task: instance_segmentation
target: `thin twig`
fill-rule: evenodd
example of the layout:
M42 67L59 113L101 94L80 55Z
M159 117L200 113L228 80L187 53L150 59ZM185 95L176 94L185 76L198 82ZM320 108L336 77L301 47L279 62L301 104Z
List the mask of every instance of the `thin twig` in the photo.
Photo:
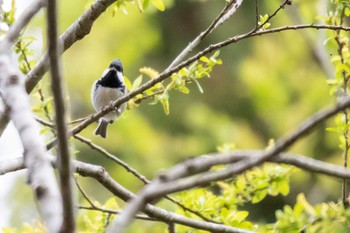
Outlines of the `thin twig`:
M205 49L193 56L188 59L177 66L169 70L165 71L160 74L155 78L142 85L138 88L130 92L126 95L120 98L112 103L107 107L100 111L94 114L87 116L85 121L74 127L69 133L69 135L74 135L79 133L91 124L98 120L100 118L134 97L139 94L141 94L148 89L170 77L170 75L189 65L193 62L199 59L203 56L223 47L236 43L244 39L251 38L257 36L279 32L292 30L311 29L318 29L339 30L350 31L350 27L337 26L329 25L317 25L309 24L307 25L299 25L280 27L266 30L262 30L255 32L251 33L251 32L227 39L227 40L209 46ZM53 139L47 144L47 148L50 149L55 145L57 139Z
M173 223L169 223L168 226L168 233L175 233L175 224Z
M173 61L166 69L167 70L168 70L179 64L193 49L199 45L199 43L205 39L207 35L214 31L217 27L221 25L234 14L243 1L244 0L230 0L225 6L221 12L213 21L209 26L207 29L202 32L191 42L188 45Z
M13 25L12 25L7 33L0 42L0 91L1 97L7 107L9 115L4 115L5 117L0 120L2 127L10 117L18 131L21 139L24 150L24 163L22 157L22 165L28 167L28 182L31 186L36 197L42 218L49 232L58 233L62 222L62 202L52 166L51 165L47 153L44 146L44 142L39 132L39 128L33 117L33 114L30 107L29 99L24 87L23 79L19 77L19 72L11 64L8 52L19 36L24 27L31 19L43 6L43 1L39 0L32 3ZM3 132L3 128L0 128L0 134Z
M76 42L82 39L89 34L96 19L100 17L102 13L106 11L108 7L119 0L96 0L69 28L60 36L59 44L63 45L63 50L59 52L62 53L68 49ZM48 70L49 69L48 62L48 56L45 52L41 59L26 77L26 89L28 93L30 93Z
M99 152L114 162L122 166L125 170L129 172L145 184L147 184L151 182L144 176L138 172L128 164L123 161L119 159L114 155L110 153L105 149L97 145L90 140L79 135L74 135L74 138L84 143L90 147L91 148ZM197 211L191 209L187 207L183 204L177 200L169 196L165 196L166 199L172 202L180 207L185 211L189 212L201 218L206 221L218 223L204 216L204 215Z
M348 127L349 123L349 114L347 109L343 109L344 121L344 131L343 129L342 135L344 138L344 143L343 162L344 167L347 168L348 166L348 155L350 146L349 141L349 131ZM345 63L345 59L343 55L343 50L345 45L344 42L340 41L340 35L341 31L339 29L336 34L335 40L337 44L338 47L337 51L340 58L340 62L343 66ZM349 194L347 180L344 179L342 182L342 201L345 207L349 207ZM343 69L341 73L343 84L341 88L341 95L348 96L348 84L349 78L346 73ZM343 25L345 7L340 14L340 19L339 26Z
M259 24L259 15L260 17L259 12L259 7L258 0L255 0L255 28L258 28Z
M349 107L350 107L350 98L346 98L342 102L338 103L335 107L322 110L306 120L294 131L286 136L278 140L273 148L261 153L260 156L253 158L245 159L233 164L225 169L216 171L210 171L203 173L199 176L191 177L179 180L179 179L195 172L192 168L188 170L181 170L184 172L178 172L177 167L174 168L163 174L142 189L137 196L137 197L127 204L122 213L111 225L107 232L122 232L127 225L132 221L134 215L143 208L149 201L171 193L181 191L198 186L210 184L210 182L222 180L232 177L232 175L240 173L260 164L270 159L274 156L282 152L306 135L320 123Z
M74 180L76 185L78 189L82 195L91 206L91 207L96 208L97 208L97 207L90 198L80 185L78 181L77 177L74 177Z
M176 169L178 173L186 173L191 174L198 172L205 171L216 165L225 165L235 163L242 160L253 159L262 155L266 151L248 150L238 150L232 153L218 154L217 153L196 157L181 164L178 164ZM335 177L350 179L350 170L343 167L334 165L314 159L288 153L281 153L276 156L270 158L269 161L273 162L289 164L299 167L305 170ZM73 162L76 172L83 176L93 177L114 194L125 201L135 198L136 196L114 181L102 167L76 161ZM200 221L193 222L193 220L178 216L178 215L170 213L159 208L147 205L145 211L147 214L167 223L171 222L196 228ZM23 157L1 161L0 162L0 174L4 174L24 169ZM215 230L215 226L205 223L205 226L200 225L200 229L213 226ZM50 158L54 161L56 158ZM246 233L250 231L242 231Z
M219 165L230 165L242 160L256 158L265 152L262 150L235 150L234 152L228 153L214 153L198 156L181 163L175 166L170 170L175 173L187 174L189 175L208 171L211 167ZM345 179L350 180L350 169L335 165L315 159L292 153L286 152L282 152L268 160L269 162L289 164L300 168L306 171L317 173L336 178ZM2 175L20 170L25 169L23 162L23 157L14 158L0 161L0 175ZM56 160L53 156L51 159ZM176 175L172 175L173 178ZM180 177L178 174L176 177ZM170 169L167 173L169 174Z
M47 4L47 27L48 49L49 60L51 69L51 88L54 99L56 128L58 141L58 163L60 182L62 199L63 201L63 221L61 229L61 233L66 233L75 232L75 219L72 189L71 181L72 175L71 169L70 152L68 143L66 123L66 109L64 101L64 97L62 79L60 67L58 38L57 35L58 22L57 17L57 5L56 0L50 0Z
M108 209L103 208L95 206L83 206L79 205L78 208L80 209L93 211L97 211L102 212L108 214L119 215L121 211L119 211ZM135 218L140 220L153 221L161 221L156 219L148 217L145 215L136 215Z
M108 7L119 0L96 0L60 37L59 44L63 45L63 50L65 51L71 47L74 43L88 35L96 19L100 17L102 13L106 11ZM25 79L25 84L27 92L30 93L41 79L45 73L49 70L48 55L46 51L32 70L28 74ZM27 22L27 17L22 17L23 19L19 18L12 27L9 32L13 31L9 37L9 38L16 37ZM9 121L8 117L5 112L0 112L0 136L1 136ZM28 7L26 12L31 13L31 7ZM43 0L38 0L41 4L47 1ZM0 48L0 54L2 53L1 46Z
M80 141L84 143L90 147L91 148L99 152L109 159L123 167L125 170L129 172L140 180L144 183L146 184L149 183L149 179L148 181L147 178L139 173L133 168L128 164L118 158L114 155L110 153L105 149L93 143L91 140L76 134L76 135L73 137Z

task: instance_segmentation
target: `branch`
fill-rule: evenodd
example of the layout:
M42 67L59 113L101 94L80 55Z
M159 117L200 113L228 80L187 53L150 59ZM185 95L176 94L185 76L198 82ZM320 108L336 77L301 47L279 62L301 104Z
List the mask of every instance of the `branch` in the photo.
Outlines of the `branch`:
M168 70L164 71L155 78L145 83L138 88L130 92L126 95L120 98L112 103L107 107L100 111L94 114L87 116L85 120L81 123L74 127L69 133L69 135L74 135L79 133L100 118L117 108L122 104L128 101L138 95L143 93L148 89L170 77L172 74L189 65L201 57L214 51L245 39L266 34L274 33L283 31L305 29L318 29L339 30L350 31L350 27L337 26L327 25L317 25L309 24L307 25L298 25L275 28L267 30L262 30L252 33L248 33L227 39L227 40L209 46L205 49L181 63L177 66ZM46 145L49 150L55 145L57 139L54 139Z
M0 42L0 54L4 54L8 53L11 47L15 42L20 35L20 33L30 20L44 5L44 0L37 0L30 5L15 22L9 29L9 30L5 35ZM5 109L0 109L0 136L1 136L7 125L9 121L9 119Z
M185 217L160 208L149 204L147 204L143 211L150 217L166 223L174 223L183 225L198 229L214 232L233 233L253 233L253 232L219 224L205 222ZM90 164L78 161L73 161L72 165L74 170L78 173L83 176L91 177L95 179L108 190L116 196L120 198L126 202L132 199L136 198L136 195L125 188L118 183L108 174L103 167ZM0 162L0 174L2 174L4 170L11 172L19 170L24 169L23 158L18 158L16 159L11 159ZM55 158L51 157L52 162L55 163Z
M64 95L59 57L59 48L57 34L57 5L56 0L49 0L47 4L47 35L49 59L51 70L51 89L53 94L56 117L55 118L58 142L58 164L63 208L63 221L60 232L64 233L75 232L75 219L73 207L74 207L72 194L71 175L71 169L70 154L67 135L66 120L66 109L64 101Z
M96 19L101 16L102 13L107 10L109 6L119 0L95 0L95 1L68 29L61 35L58 43L63 45L63 51L60 52L60 54L68 49L77 41L82 39L89 34ZM26 77L26 89L28 93L30 93L48 70L48 56L47 51L36 65L29 73Z
M217 27L221 25L233 15L239 7L243 1L244 0L231 0L231 1L227 3L223 10L221 12L217 17L210 25L206 30L202 32L191 42L189 44L174 60L169 66L166 70L168 70L179 64L185 57L188 54L196 47L198 46L200 42L204 40L205 37L214 31Z
M63 45L63 51L60 51L60 55L65 51L71 47L77 41L82 39L89 34L94 23L97 18L112 4L119 0L97 0L77 19L60 37L58 44ZM25 79L25 86L28 93L30 93L41 79L45 73L49 70L48 54L46 51L44 54L34 67L28 74ZM6 114L0 111L0 136L1 136L9 121L9 120ZM16 20L15 24L18 24ZM1 54L1 47L0 52Z
M138 172L128 164L118 158L103 148L95 144L89 139L83 137L79 135L74 135L74 138L87 145L91 148L99 152L109 159L123 167L125 170L129 172L145 184L147 184L151 182L144 176ZM214 221L204 216L204 215L197 211L191 209L187 207L180 202L173 198L169 196L165 196L166 199L179 206L184 210L189 212L201 218L206 221L210 222L214 222ZM47 124L45 121L41 123ZM84 194L82 193L85 198L87 199ZM79 185L78 188L80 190Z
M3 54L0 57L0 94L7 107L9 116L17 129L21 139L24 150L24 164L28 169L28 183L31 185L38 203L42 218L49 232L58 233L62 222L62 201L60 196L53 169L48 158L44 142L40 134L40 130L33 116L27 94L24 88L24 84L19 76L18 71L11 66L9 57Z
M174 223L184 225L195 228L210 231L216 232L249 233L253 232L236 228L218 224L214 223L210 223L188 218L184 217L162 209L149 204L147 204L143 210L148 216L159 219L167 223ZM76 170L80 175L92 177L98 181L106 188L115 195L119 197L125 201L136 198L135 194L132 193L119 184L114 180L110 176L102 167L76 161L74 164L76 166Z
M232 175L243 172L268 160L287 149L298 140L305 136L320 123L350 106L350 98L344 98L344 100L339 103L333 108L322 110L306 120L293 132L278 140L272 149L258 153L259 156L243 159L225 169L207 172L199 176L191 177L179 181L178 179L197 172L191 166L186 170L176 167L161 175L151 183L143 188L136 198L127 204L122 213L112 224L108 232L122 232L127 225L131 222L134 216L138 211L142 210L149 201L171 193L181 191L202 185L206 185L211 182L230 178Z
M120 211L113 210L109 209L106 209L95 206L87 207L89 206L78 206L79 209L87 210L96 211L102 212L108 214L119 215L120 213ZM152 221L159 221L159 220L148 217L144 215L138 215L134 217L139 220Z

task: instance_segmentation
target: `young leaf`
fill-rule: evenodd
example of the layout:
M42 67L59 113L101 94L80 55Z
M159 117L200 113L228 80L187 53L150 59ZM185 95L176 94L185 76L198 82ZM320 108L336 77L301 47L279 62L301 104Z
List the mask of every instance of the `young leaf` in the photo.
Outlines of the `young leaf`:
M165 6L164 5L163 0L151 0L152 5L155 6L158 10L163 11L165 10Z

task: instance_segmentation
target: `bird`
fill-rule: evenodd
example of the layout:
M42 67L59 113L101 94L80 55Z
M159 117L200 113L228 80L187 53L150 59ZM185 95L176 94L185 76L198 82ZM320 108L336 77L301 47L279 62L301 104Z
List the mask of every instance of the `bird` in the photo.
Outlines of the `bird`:
M103 73L100 79L94 82L91 92L91 98L94 109L98 112L102 110L108 106L112 102L122 97L128 93L124 80L123 67L121 61L118 59L116 59L111 62L109 66ZM124 111L128 103L124 103L116 109L100 118L98 125L94 133L96 136L100 136L105 139L107 135L107 130L108 124L112 124Z

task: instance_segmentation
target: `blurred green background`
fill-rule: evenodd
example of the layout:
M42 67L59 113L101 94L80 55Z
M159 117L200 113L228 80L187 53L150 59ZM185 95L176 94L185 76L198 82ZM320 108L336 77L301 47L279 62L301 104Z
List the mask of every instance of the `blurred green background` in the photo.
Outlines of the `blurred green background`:
M111 152L150 179L160 172L187 158L217 151L217 147L226 144L234 144L237 149L265 149L270 139L277 139L296 128L305 118L325 105L333 103L334 99L329 93L329 88L326 83L327 75L313 54L312 46L322 41L321 32L315 31L302 32L298 31L290 31L251 38L223 48L220 55L223 64L215 67L210 79L201 79L204 94L200 93L195 84L190 85L191 92L187 95L176 92L170 92L170 115L165 115L161 105L149 105L150 101L145 101L137 108L126 112L109 130L107 141L91 135L97 124L91 126L81 134ZM147 66L162 72L189 42L205 29L221 10L225 4L224 0L165 0L166 10L161 12L150 6L144 13L140 13L135 3L126 5L127 15L120 10L113 16L112 10L107 11L96 22L91 32L87 37L73 45L63 56L63 67L73 120L93 113L90 97L91 86L113 59L118 57L123 61L125 75L132 81L139 76L139 68ZM261 203L246 208L254 209L250 215L250 219L268 222L273 221L275 210L282 207L285 203L292 204L297 193L304 192L311 203L316 203L327 200L337 200L341 194L340 181L300 171L292 179L290 196L268 198ZM297 143L291 150L296 153L340 164L342 153L338 148L338 135L324 131L327 125L323 125L308 137ZM255 1L244 1L241 7L233 17L204 41L193 53L197 52L211 44L250 30L255 26ZM75 141L76 159L104 166L117 181L133 191L137 191L142 187L142 183L138 181L117 164L112 163L103 156L80 142ZM292 5L281 11L272 22L272 27L296 23L295 14L303 23L315 23L320 0L295 0ZM60 31L64 32L69 25L75 21L87 7L91 1L81 0L72 1L62 0L60 4ZM97 200L103 202L110 196L97 183L87 179L82 179L84 188ZM259 1L260 14L272 13L283 1ZM28 30L46 29L43 23L44 15L39 15Z

